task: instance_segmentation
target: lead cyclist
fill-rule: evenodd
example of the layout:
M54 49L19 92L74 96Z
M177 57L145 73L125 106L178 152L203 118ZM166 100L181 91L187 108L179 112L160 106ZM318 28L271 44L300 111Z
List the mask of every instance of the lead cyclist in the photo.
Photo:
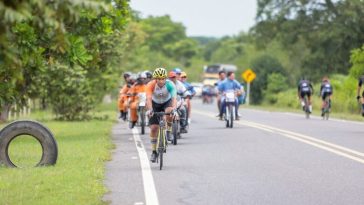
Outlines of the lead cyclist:
M167 126L171 126L173 118L172 114L173 115L176 111L176 98L177 92L174 83L166 79L167 77L167 73L166 69L162 68L156 68L153 73L153 80L148 83L146 88L147 96L147 100L146 105L147 109L147 113L150 117L149 121L150 129L150 134L152 149L152 154L150 159L152 163L156 162L158 155L156 150L157 146L157 139L159 127L159 122L157 116L152 114L154 112L161 112L172 113L171 115L167 115L166 118Z

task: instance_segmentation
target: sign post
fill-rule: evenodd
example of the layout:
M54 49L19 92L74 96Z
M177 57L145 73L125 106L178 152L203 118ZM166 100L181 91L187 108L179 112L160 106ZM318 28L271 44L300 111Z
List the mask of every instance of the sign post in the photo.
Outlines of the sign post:
M246 102L248 106L250 103L250 83L256 78L256 74L250 69L245 70L242 74L242 78L247 82L247 87Z

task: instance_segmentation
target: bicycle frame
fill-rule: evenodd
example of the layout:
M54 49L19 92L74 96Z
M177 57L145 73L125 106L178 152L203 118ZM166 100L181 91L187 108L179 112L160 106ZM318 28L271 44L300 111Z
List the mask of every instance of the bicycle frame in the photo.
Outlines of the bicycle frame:
M160 170L162 170L163 164L163 153L167 152L166 151L167 144L166 133L166 122L164 118L164 115L168 115L169 113L168 114L164 112L156 112L153 114L158 116L159 124L159 126L157 138L157 149L159 160ZM157 157L157 161L158 163L158 159Z
M309 110L309 106L308 97L306 94L304 97L304 107L305 111L304 109L305 113L306 119L309 119L310 114Z
M323 111L324 113L323 119L324 119L328 120L330 111L330 98L329 96L325 96L324 103Z

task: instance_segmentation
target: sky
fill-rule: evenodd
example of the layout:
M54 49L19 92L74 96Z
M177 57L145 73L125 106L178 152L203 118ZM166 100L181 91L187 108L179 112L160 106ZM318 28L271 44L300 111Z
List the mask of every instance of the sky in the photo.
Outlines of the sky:
M236 35L242 31L246 32L254 25L255 21L254 21L256 13L256 0L130 0L130 4L133 10L136 10L140 12L142 17L148 17L149 15L158 16L168 14L173 21L182 23L186 28L187 36L199 36L218 37Z

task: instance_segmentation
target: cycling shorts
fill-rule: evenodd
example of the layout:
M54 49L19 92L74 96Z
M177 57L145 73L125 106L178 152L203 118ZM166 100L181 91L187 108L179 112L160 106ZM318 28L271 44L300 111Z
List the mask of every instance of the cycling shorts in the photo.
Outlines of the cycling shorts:
M323 92L322 95L322 100L325 100L326 96L331 96L332 94L332 92Z
M155 103L153 100L152 103L153 112L164 112L167 107L171 107L172 105L172 99L169 99L168 101L162 104ZM159 125L159 121L157 116L155 115L153 115L149 120L149 125Z
M308 95L306 96L310 97L312 93L310 91L306 92L308 91L304 92L306 91L301 91L300 94L301 98L304 98L304 96Z

